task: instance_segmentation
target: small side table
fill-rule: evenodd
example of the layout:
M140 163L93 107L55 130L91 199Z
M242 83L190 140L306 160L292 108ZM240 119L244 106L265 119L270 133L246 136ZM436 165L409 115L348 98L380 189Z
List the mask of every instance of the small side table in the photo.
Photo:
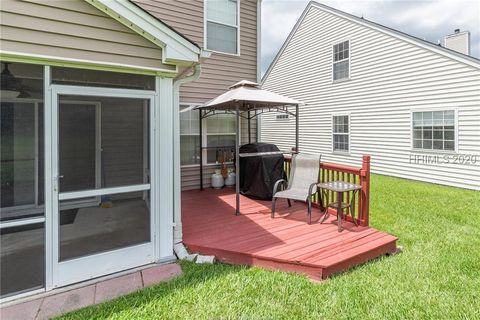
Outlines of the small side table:
M360 185L355 184L342 181L331 181L333 182L320 183L316 185L320 188L321 195L324 196L323 192L327 191L331 191L337 193L337 201L327 204L326 212L321 222L322 224L326 219L329 207L337 210L337 224L339 232L343 231L342 221L343 217L343 210L349 207L351 215L355 224L357 225L355 218L355 196L357 191L362 189ZM348 192L353 192L352 197L350 203L343 202L343 194ZM324 199L328 201L328 197Z

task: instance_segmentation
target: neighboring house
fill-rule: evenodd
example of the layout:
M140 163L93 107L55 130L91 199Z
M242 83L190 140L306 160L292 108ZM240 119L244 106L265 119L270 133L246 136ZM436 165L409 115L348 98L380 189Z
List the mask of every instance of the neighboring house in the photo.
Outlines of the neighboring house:
M233 0L199 1L114 1L107 0L28 1L7 0L0 3L0 45L2 82L1 101L1 299L13 299L147 264L175 259L173 244L181 240L180 201L181 183L186 188L198 188L199 131L197 114L181 108L201 104L227 90L230 85L242 79L257 81L259 72L258 61L259 1ZM203 138L207 146L232 143L231 117L205 120ZM215 152L204 151L210 165L206 171L206 184L217 159ZM185 165L180 184L180 165Z
M315 2L310 2L263 78L262 86L306 103L300 110L300 151L321 153L324 161L358 165L362 154L371 154L371 171L382 174L466 188L480 190L480 61L472 57L351 15ZM284 149L292 148L294 136L294 120L283 115L262 115L260 141L275 143ZM456 34L446 39L446 45L468 54L469 36L456 30Z

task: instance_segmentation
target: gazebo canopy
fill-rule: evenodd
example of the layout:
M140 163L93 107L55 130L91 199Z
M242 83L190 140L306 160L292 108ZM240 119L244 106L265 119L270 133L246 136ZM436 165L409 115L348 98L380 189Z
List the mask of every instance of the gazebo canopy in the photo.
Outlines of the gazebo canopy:
M239 184L240 170L239 154L240 140L240 117L248 119L248 139L251 143L250 124L251 119L264 112L281 112L295 116L295 148L298 153L298 135L299 124L298 120L299 110L299 105L304 103L260 88L259 84L247 80L243 80L230 87L228 91L202 105L195 107L200 113L200 134L202 131L202 119L220 113L232 113L236 115L235 163L236 173L236 207L235 214L240 215L240 188ZM203 189L203 153L201 150L200 155L200 173L201 189ZM295 107L295 113L288 111L289 107ZM200 149L203 150L202 141L200 136ZM245 114L246 112L247 116L240 114ZM247 155L252 157L252 154Z
M253 110L256 109L265 109L277 107L300 105L302 102L280 95L264 89L261 89L258 83L245 80L243 80L230 87L228 91L200 106L195 108L200 109L234 110L238 107L240 112Z

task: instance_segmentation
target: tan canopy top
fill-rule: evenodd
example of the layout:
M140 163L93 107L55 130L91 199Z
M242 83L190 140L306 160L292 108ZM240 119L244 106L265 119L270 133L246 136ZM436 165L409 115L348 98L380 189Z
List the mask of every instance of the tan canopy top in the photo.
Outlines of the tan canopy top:
M240 112L258 109L265 109L279 107L300 105L304 103L275 93L264 89L261 89L258 83L245 80L243 80L231 86L228 91L198 107L197 105L196 109L236 110L238 106Z

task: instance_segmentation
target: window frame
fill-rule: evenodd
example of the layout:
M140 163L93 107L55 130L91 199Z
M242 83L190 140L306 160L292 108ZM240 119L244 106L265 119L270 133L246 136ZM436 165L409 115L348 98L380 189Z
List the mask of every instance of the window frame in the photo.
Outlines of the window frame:
M410 109L410 148L411 152L415 152L439 154L457 154L458 152L458 107L443 107L439 108L428 108ZM415 148L413 140L414 140L414 135L413 114L421 112L434 112L443 111L441 112L450 111L454 111L454 136L455 134L454 141L454 150L447 150L431 149Z
M203 20L204 24L203 32L204 48L205 51L212 52L225 55L236 56L240 56L241 52L240 43L240 30L241 26L240 15L240 7L241 9L240 2L242 0L237 0L237 26L225 23L220 22L215 20L211 20L207 18L207 0L203 0L204 9L203 12L204 16ZM208 48L207 26L207 22L210 22L226 26L233 27L237 29L237 53L232 53L214 50Z
M229 133L223 133L207 134L207 123L202 118L201 146L207 146L207 141L208 136L228 135L232 135L236 137L236 132L231 134ZM202 166L217 166L217 163L208 162L208 149L203 149L199 151L203 153L202 159L203 158ZM190 107L194 106L203 105L203 103L185 103L179 102L180 109L186 107ZM197 167L201 165L200 163L196 164L181 164L181 168L192 168ZM233 164L233 162L224 162L227 164ZM181 131L179 135L182 135ZM192 134L187 136L193 136Z
M331 80L332 84L337 83L339 83L351 80L351 68L352 46L352 42L350 38L346 38L335 42L331 44ZM334 79L334 66L336 63L345 62L343 61L348 61L348 77L340 79ZM343 59L338 61L334 61L335 51L335 45L337 45L342 43L344 42L348 42L348 58Z
M333 154L346 155L350 155L351 151L351 114L349 113L334 113L336 114L332 114L331 121L331 150ZM334 131L335 117L343 117L346 116L348 120L348 133L335 133ZM347 151L343 150L335 150L334 141L334 135L347 135L348 137L348 149Z
M204 103L181 103L180 101L179 105L179 109L181 112L181 109L185 107L188 108L199 105L201 105ZM180 164L181 168L197 167L201 164ZM182 135L189 136L198 136L198 134L182 134L181 130L181 124L179 127L179 132L180 138ZM201 138L202 140L203 138L203 133L201 134ZM181 143L181 138L179 142ZM203 140L202 141L202 145L203 144ZM191 109L190 112L192 111ZM181 154L180 157L181 159Z

